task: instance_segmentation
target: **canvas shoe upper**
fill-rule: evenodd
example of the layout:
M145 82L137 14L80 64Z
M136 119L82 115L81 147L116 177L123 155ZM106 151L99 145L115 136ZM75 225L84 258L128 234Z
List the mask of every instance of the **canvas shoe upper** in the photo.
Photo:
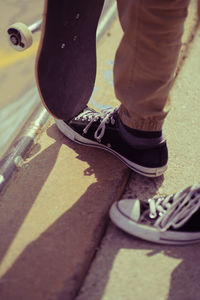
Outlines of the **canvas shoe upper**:
M101 148L110 152L116 156L126 164L131 169L145 176L154 177L159 176L164 173L167 167L168 154L167 151L166 141L163 137L153 138L139 138L127 131L120 120L117 108L110 108L103 109L100 113L90 108L86 107L84 110L70 121L56 120L56 123L61 132L70 139L81 144Z
M149 199L148 202L143 202L136 199L124 199L114 203L110 210L110 217L114 224L126 232L145 240L163 244L170 244L179 245L200 242L200 184L195 184L195 185L188 187L182 191L168 196L155 199Z

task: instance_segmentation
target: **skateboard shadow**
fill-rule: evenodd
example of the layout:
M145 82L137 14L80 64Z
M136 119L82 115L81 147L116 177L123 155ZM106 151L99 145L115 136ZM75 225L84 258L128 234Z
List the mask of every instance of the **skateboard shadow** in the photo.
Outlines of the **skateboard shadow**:
M20 191L16 198L11 184L6 192L8 193L7 202L3 201L1 205L0 216L0 223L3 234L1 238L0 249L1 266L0 271L1 276L0 283L0 299L5 300L18 299L22 300L67 299L74 299L83 281L94 254L96 243L101 237L105 229L106 225L102 225L96 222L94 211L101 214L103 224L106 216L108 221L108 210L116 195L112 195L112 191L108 192L108 198L104 210L100 209L102 204L97 200L107 185L115 184L116 173L121 171L122 176L126 176L127 170L120 161L108 153L96 148L94 157L94 148L89 148L73 143L60 134L54 124L47 131L48 138L53 139L53 143L43 150L38 145L37 154L33 150L30 154L28 164L21 169L22 176L14 178ZM29 217L31 211L37 204L36 200L52 171L57 161L61 147L69 147L77 154L76 158L87 163L88 167L84 170L83 176L95 176L95 182L94 179L87 189L76 202L70 208L66 206L66 211L52 223L38 236L34 238L30 238L30 242L25 241L27 237L32 234L29 228L25 228L25 240L19 238L25 220ZM147 186L151 179L145 179L142 176L136 175L137 180L139 181L143 191L147 190ZM35 226L42 227L49 214L48 211L44 214L44 218L33 219ZM162 179L158 179L157 184L153 184L149 195L155 194L157 190L162 183ZM52 212L57 208L56 195L51 195L55 201L52 207ZM94 222L96 224L95 232L89 230L90 226L94 226ZM107 277L109 273L109 267L110 263L106 272L103 276ZM108 175L112 174L111 178L109 177L105 178L105 169ZM45 196L42 204L45 208ZM17 245L17 239L21 242ZM66 168L69 166L62 166ZM68 183L66 180L66 187ZM90 242L88 246L88 239Z

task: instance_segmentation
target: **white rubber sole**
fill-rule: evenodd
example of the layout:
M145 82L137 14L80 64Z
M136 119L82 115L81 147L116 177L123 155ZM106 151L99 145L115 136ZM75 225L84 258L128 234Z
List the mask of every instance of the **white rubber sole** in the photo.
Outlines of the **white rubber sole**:
M95 142L85 138L79 134L74 131L71 127L67 125L64 121L56 119L55 121L57 126L62 133L67 137L72 140L80 144L98 148L103 149L113 154L117 157L132 170L144 176L149 177L156 177L160 176L166 171L167 167L167 165L164 166L159 168L150 168L144 167L130 161L122 156L118 153L106 146L97 142Z
M119 209L118 202L115 202L111 207L109 212L110 218L115 225L127 233L128 233L141 239L160 244L177 245L183 245L196 243L200 242L200 232L189 233L185 232L165 231L160 231L157 229L150 226L144 225L141 224L134 221L127 216Z

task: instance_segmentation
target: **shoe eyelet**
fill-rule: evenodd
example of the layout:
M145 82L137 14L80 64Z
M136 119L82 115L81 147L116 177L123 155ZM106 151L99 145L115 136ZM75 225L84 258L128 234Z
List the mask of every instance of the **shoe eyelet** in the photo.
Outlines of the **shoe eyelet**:
M149 213L149 218L151 219L155 219L157 216L157 214Z

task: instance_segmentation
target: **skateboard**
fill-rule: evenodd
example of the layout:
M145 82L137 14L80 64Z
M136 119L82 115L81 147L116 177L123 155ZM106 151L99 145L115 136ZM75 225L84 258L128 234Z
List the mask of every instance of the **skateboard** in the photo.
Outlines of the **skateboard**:
M32 42L32 33L41 28L41 37L36 58L35 71L37 86L43 103L47 110L56 118L65 120L69 120L81 111L87 104L93 91L96 74L96 30L103 6L105 0L89 0L85 1L81 0L44 0L44 8L43 19L33 24L32 28L27 28L23 23L16 23L8 29L9 41L16 50L21 51L31 46Z

